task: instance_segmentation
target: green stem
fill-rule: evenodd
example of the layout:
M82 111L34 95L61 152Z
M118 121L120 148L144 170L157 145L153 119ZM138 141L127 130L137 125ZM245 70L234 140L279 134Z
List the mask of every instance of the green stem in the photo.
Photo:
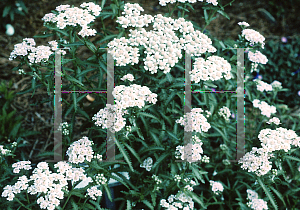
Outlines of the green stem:
M88 198L86 198L83 204L82 209L84 210L85 203L87 202Z
M210 10L210 14L207 22L205 26L202 31L202 33L203 33L205 29L209 24L211 21L211 19L216 12L217 11L213 11L211 15L211 11Z
M68 202L68 200L69 200L71 196L71 192L74 190L72 189L69 193L68 197L62 208L62 210L63 210Z
M182 16L184 19L185 10L183 10ZM186 3L184 6L184 9L186 9Z
M19 201L19 199L15 197L14 199L22 206L27 209L30 210L32 209L26 207L23 203Z
M26 190L26 194L28 203L29 205L30 203L28 195L28 192Z
M174 7L173 10L172 10L170 15L168 16L171 17L174 11L177 7L178 2L176 2Z

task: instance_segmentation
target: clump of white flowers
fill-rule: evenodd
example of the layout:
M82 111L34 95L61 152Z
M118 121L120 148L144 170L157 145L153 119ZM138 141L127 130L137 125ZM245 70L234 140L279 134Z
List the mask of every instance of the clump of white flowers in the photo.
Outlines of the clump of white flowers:
M169 17L165 17L160 14L153 16L141 16L139 12L144 10L137 4L126 3L124 7L124 12L125 16L118 18L118 23L120 23L123 28L132 27L137 27L134 30L130 29L129 40L122 37L118 39L116 38L108 43L109 53L111 53L116 62L116 66L126 66L128 63L133 65L139 63L139 53L138 46L142 46L145 48L144 69L148 71L152 74L157 73L158 69L162 70L165 74L170 72L171 68L182 58L181 50L184 50L192 56L200 56L207 52L216 53L216 48L212 46L212 40L206 35L197 30L195 30L192 23L182 18L175 20ZM213 62L215 68L210 68L210 73L215 76L210 77L215 80L222 78L222 73L226 73L225 78L229 78L230 65L217 56L211 56L209 62ZM146 31L143 27L151 23L153 24L153 30ZM192 74L195 81L200 75L196 71L200 69L196 69ZM176 34L177 30L181 33L180 38ZM193 75L195 72L197 76Z
M203 150L202 148L203 142L195 135L191 138L193 139L193 143L188 143L188 144L184 146L180 146L180 145L176 147L175 156L178 160L179 157L181 160L186 160L189 162L201 161L201 154L203 154Z
M228 80L232 78L230 73L231 69L231 67L227 60L221 57L217 56L210 56L205 60L204 58L200 57L201 58L196 58L194 64L193 63L194 68L193 69L190 73L191 77L191 81L195 81L194 82L199 84L200 80L206 81L207 80L211 80L213 81L221 79L223 77Z
M257 44L261 44L261 47L264 49L265 42L264 44L265 39L264 36L263 36L258 32L252 29L244 29L242 32L242 36L244 36L247 41L249 41L251 45Z
M141 109L144 105L145 107L145 101L155 104L157 101L157 94L151 92L149 88L146 86L141 86L136 84L132 84L134 85L126 86L122 85L115 87L112 93L113 97L114 95L115 101L117 106L123 109L130 107L138 106Z
M87 193L86 198L88 195L91 199L96 200L98 199L96 198L102 196L102 191L97 188L97 186L92 186L94 187L91 187L87 189Z
M273 123L277 125L281 124L280 121L280 119L276 117L271 118L267 123L268 124L269 124Z
M30 64L44 62L48 61L50 56L56 52L54 51L58 48L57 47L53 40L53 42L49 42L50 47L41 45L42 46L35 47L36 44L33 38L24 38L22 43L17 44L14 46L14 50L12 51L10 55L9 60L13 60L19 56L22 57L28 56L27 57ZM64 55L66 54L66 53L63 49L58 51Z
M266 210L268 209L267 202L262 199L260 199L259 200L258 195L255 191L248 189L247 190L247 198L249 201L248 203L247 201L247 206L254 210Z
M248 168L248 172L254 172L257 176L261 176L266 174L270 171L272 167L272 163L268 160L270 159L272 155L267 152L267 149L253 147L252 150L252 151L246 153L238 162L241 164L242 164L241 167L242 169L247 170Z
M261 110L261 114L268 117L268 118L272 115L270 114L275 114L276 112L276 108L275 106L271 106L267 104L267 103L263 101L258 101L260 100L256 99L252 101L254 108L259 108Z
M267 57L264 55L259 51L257 51L254 53L250 51L248 53L248 57L250 61L255 63L266 64L268 61Z
M159 0L159 4L162 6L166 6L167 3L171 3L172 4L176 2L176 0ZM188 2L189 3L196 3L197 1L197 0L177 0L177 2L184 3ZM206 0L206 2L211 4L215 6L219 5L218 4L218 1L216 0ZM203 2L203 0L198 0L198 3L199 2Z
M212 191L217 195L218 195L223 192L224 188L222 184L219 182L214 181L210 180L210 184L212 188Z
M95 124L97 126L102 126L103 129L109 129L113 132L117 132L121 130L126 124L125 120L127 120L122 116L127 113L129 111L120 109L120 107L117 107L117 105L106 104L106 108L102 109L96 114L91 119L96 121Z
M94 21L96 17L100 15L101 10L102 10L100 6L95 4L91 2L87 3L83 3L79 6L82 8L74 7L70 8L70 5L61 5L56 7L56 12L57 10L58 14L50 13L46 14L42 19L45 23L46 24L54 25L60 29L63 29L67 27L74 26L72 27L80 26L81 30L78 34L83 37L88 36L95 36L97 32L95 29L91 29L89 26L90 23Z
M222 117L227 121L229 121L229 117L231 116L231 113L228 107L224 106L221 108L220 109L218 113L221 117Z
M148 158L144 160L143 164L140 164L141 169L142 168L144 168L148 171L151 171L151 169L153 165L153 159L150 157L148 157Z
M273 89L272 85L269 84L258 79L254 79L253 81L257 84L257 90L261 91L259 92L268 91L272 91Z
M63 135L69 135L69 128L68 130L69 126L67 122L64 122L60 124L58 130L61 131L62 131Z
M30 166L31 162L32 161L21 161L17 162L13 164L12 163L12 168L14 168L13 171L13 173L19 173L21 169L28 170L32 169L31 164Z
M246 22L245 21L241 22L238 22L238 25L247 27L251 26Z
M176 120L176 123L178 123L183 126L184 126L184 130L187 132L191 132L195 131L200 133L205 132L209 131L208 130L211 126L207 121L207 120L202 113L203 113L203 110L200 108L194 108L190 110L192 111L188 113L179 119Z
M162 181L157 175L153 174L151 178L154 179L155 183L155 190L159 190L160 189L159 185L163 182Z
M0 158L2 156L6 156L10 154L11 152L11 150L7 149L5 149L3 145L0 145Z
M96 184L101 185L103 185L107 183L107 180L104 176L104 174L98 174L95 176L95 180Z
M87 138L89 137L83 137L83 138L79 140L72 143L68 149L66 153L69 157L69 162L76 164L83 163L86 161L91 162L91 160L93 157L94 152L93 151L92 146L94 143Z
M291 149L291 145L295 146L300 147L300 139L297 135L294 130L288 130L284 128L277 128L276 130L266 129L261 130L258 137L261 142L262 148L257 149L256 147L253 147L251 151L245 154L238 162L242 164L241 168L245 170L248 169L249 172L255 172L258 177L264 175L270 171L272 167L272 163L268 160L272 157L274 157L274 153L273 155L272 152L280 150L287 152Z
M275 88L278 89L282 89L282 85L281 82L280 82L276 80L275 80L270 84L275 90Z
M170 195L167 200L165 199L160 200L160 205L168 210L181 209L186 210L190 210L194 209L194 203L191 197L187 196L184 192L180 191L177 191L179 192L175 195Z
M132 82L134 80L134 76L131 74L127 74L125 75L120 79L123 81L128 80Z

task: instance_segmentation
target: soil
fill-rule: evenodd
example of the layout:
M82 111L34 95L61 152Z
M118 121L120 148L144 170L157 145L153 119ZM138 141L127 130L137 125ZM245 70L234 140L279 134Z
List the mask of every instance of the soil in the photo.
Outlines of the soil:
M275 23L272 19L265 11L272 9L267 1L237 0L232 5L225 8L225 12L230 16L230 21L218 13L217 19L213 20L210 25L206 28L212 36L217 37L219 40L236 39L241 30L237 23L241 21L245 21L249 23L251 28L258 31L266 37L266 42L270 39L279 39L283 36L291 38L300 34L297 23L300 23L300 18L297 13L300 8L300 4L290 5L288 14L280 17L275 16ZM11 24L14 26L15 32L13 36L6 35L4 28L5 24L3 23L0 33L0 80L10 81L11 79L14 83L13 90L19 92L29 88L31 85L31 77L19 75L17 71L12 71L12 68L18 65L18 61L9 61L8 58L15 44L22 42L23 38L29 38L42 33L45 28L41 19L46 13L50 13L57 6L63 4L68 4L78 6L85 1L81 0L68 0L64 1L58 0L23 0L30 13L25 16L16 16L15 21ZM28 144L27 152L30 159L33 158L42 151L51 150L53 146L53 126L50 122L53 117L53 108L49 102L46 103L42 102L49 98L45 89L37 91L33 98L30 93L17 95L13 103L12 107L17 110L18 114L23 116L25 120L22 126L26 129L41 132L33 137L25 137ZM161 7L156 0L129 0L125 2L138 3L146 10L141 14L149 14L154 15L158 13L162 14L168 11L166 7ZM202 28L205 24L202 18L203 11L201 7L201 2L193 4L195 11L189 13L189 19L198 23ZM116 33L118 30L113 30L118 24L111 20L107 20L104 24ZM35 39L38 45L46 45L49 39ZM96 29L102 26L99 24L95 24ZM84 57L85 49L80 53ZM79 117L77 120L79 126L81 120ZM223 5L229 2L223 0ZM106 6L112 2L108 0ZM171 10L173 5L170 5Z

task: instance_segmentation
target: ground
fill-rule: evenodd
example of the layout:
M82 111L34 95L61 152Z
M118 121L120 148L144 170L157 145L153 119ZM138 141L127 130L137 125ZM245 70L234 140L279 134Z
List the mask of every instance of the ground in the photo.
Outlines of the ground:
M266 37L266 42L271 38L276 38L280 39L283 36L292 38L295 35L299 35L299 31L297 31L297 25L300 21L298 14L299 9L299 5L289 5L289 13L284 16L280 17L275 16L275 23L272 18L265 12L273 8L265 1L236 0L232 5L225 8L225 12L229 15L230 20L220 15L207 28L210 32L212 36L222 40L229 39L236 39L238 34L240 34L240 27L236 24L241 21L245 21L249 23L252 29L256 30ZM8 58L15 44L22 42L22 38L30 38L41 33L45 28L41 19L46 13L50 13L57 6L63 4L68 4L78 6L85 1L81 0L72 0L66 1L54 0L50 1L46 0L23 0L28 9L29 14L25 16L17 16L12 24L15 29L15 34L11 36L6 35L3 27L0 33L0 80L12 80L14 84L13 90L19 92L31 86L30 77L23 76L19 75L17 71L11 71L12 68L18 65L18 61L9 61ZM48 96L45 90L38 90L32 99L30 92L22 95L18 95L13 103L13 108L17 110L18 115L24 116L25 120L23 125L25 129L42 132L33 138L26 138L30 146L27 152L30 159L43 150L51 150L53 139L53 125L49 123L53 117L53 108L50 103L42 103ZM166 7L160 7L157 0L131 0L125 2L135 3L139 3L145 10L144 14L149 14L153 15L167 12ZM189 12L189 19L199 23L202 27L205 21L201 19L203 12L201 8L201 3L195 4L195 12ZM104 23L107 27L114 28L117 24L111 20ZM37 45L46 44L48 40L44 39L36 39ZM78 125L80 125L80 119L77 119ZM106 6L112 1L108 0ZM224 1L223 5L230 1Z

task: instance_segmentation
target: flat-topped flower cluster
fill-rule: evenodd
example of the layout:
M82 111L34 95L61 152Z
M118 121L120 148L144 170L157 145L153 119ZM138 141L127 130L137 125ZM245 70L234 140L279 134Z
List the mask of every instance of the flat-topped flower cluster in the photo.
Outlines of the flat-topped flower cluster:
M62 29L66 28L68 26L75 26L73 27L80 26L81 30L78 34L83 37L88 36L95 36L97 32L95 29L91 29L88 25L96 19L96 17L100 15L101 10L102 10L100 6L91 2L89 3L83 3L79 6L82 8L74 7L70 8L70 5L61 5L57 7L56 8L56 12L57 10L58 14L53 13L49 13L45 15L42 19L45 23L46 24L54 24L57 28Z

